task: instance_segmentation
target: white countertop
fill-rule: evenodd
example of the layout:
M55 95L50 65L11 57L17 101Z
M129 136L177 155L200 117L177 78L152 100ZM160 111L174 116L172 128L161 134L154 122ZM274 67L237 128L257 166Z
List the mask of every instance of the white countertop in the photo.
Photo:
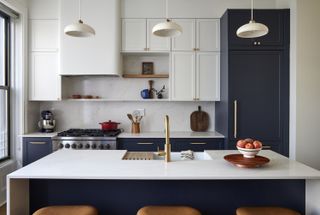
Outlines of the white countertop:
M37 132L31 132L33 133L29 133L20 135L18 136L25 137L44 137L51 138L57 135L58 132L47 133Z
M234 166L223 159L225 155L239 152L235 151L206 151L212 159L204 161L178 161L166 163L162 160L140 161L126 161L122 159L126 151L120 150L108 151L100 150L59 150L25 167L10 174L7 178L32 178L55 179L105 179L140 180L230 180L253 179L320 179L320 171L311 168L298 162L289 159L274 152L267 150L260 151L260 155L267 157L271 160L270 163L261 168L251 169L245 169Z
M210 132L191 132L193 131L187 132L170 132L170 138L224 138L224 136L223 135L219 133L214 131ZM165 133L163 132L145 132L137 134L127 133L124 132L119 135L118 138L165 138Z

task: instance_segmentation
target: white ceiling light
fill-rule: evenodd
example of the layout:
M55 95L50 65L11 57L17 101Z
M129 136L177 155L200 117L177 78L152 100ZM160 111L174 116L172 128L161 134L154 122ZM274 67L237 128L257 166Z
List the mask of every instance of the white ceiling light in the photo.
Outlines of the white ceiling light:
M267 34L268 34L269 30L267 26L261 23L258 23L254 21L253 8L254 8L253 1L254 0L251 0L251 20L246 24L242 26L238 29L236 33L238 37L243 38L255 38L263 36Z
M182 27L176 23L168 19L168 0L166 0L166 22L160 23L154 26L152 30L152 33L157 36L164 37L176 37L182 34Z
M81 19L81 0L79 0L79 20L77 23L71 24L65 27L64 29L64 33L67 35L75 37L85 37L94 36L95 34L95 30L90 26L86 24L85 25Z

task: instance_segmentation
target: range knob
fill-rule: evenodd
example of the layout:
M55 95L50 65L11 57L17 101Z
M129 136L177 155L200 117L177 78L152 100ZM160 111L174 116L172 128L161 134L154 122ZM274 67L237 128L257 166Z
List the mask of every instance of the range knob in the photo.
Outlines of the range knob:
M110 150L111 147L110 144L107 144L103 147L107 150Z
M59 149L62 149L64 146L61 142L59 145Z
M88 144L85 144L85 149L89 149L90 148L90 144L86 143Z
M76 149L77 147L77 146L74 142L71 146L72 149Z
M83 148L83 144L79 143L77 146L78 149L82 149Z
M65 143L65 148L70 148L70 144L68 142L66 145Z
M99 144L98 148L101 150L105 149L104 148L103 144Z
M92 149L96 149L97 147L97 146L94 142L91 146Z

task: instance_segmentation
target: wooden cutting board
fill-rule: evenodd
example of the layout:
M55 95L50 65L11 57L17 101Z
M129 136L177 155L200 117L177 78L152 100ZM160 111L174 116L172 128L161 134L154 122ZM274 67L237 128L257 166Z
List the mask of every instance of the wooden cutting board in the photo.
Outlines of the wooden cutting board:
M201 110L201 106L198 106L198 111L193 112L190 117L190 122L191 130L197 132L204 132L208 130L209 126L209 117L208 113L205 112Z

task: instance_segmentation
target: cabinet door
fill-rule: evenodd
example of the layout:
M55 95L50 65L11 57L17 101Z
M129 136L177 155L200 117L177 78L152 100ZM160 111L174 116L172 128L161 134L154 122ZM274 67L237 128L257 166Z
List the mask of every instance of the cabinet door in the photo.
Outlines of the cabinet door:
M223 149L224 139L211 139L185 138L187 139L181 138L174 138L172 139L171 140L171 145L172 151L179 152L186 150L190 150L194 151L199 152L207 150L219 150Z
M146 30L146 20L144 19L123 19L122 22L122 50L125 51L143 51L147 48L146 44L147 38L146 40L147 35Z
M161 37L153 35L152 30L154 26L165 21L164 19L148 19L147 22L147 45L148 51L170 51L170 40L169 38Z
M59 29L58 20L30 20L30 27L31 51L58 51L58 47L59 47L58 41Z
M172 53L172 66L171 83L172 95L171 93L172 100L183 101L190 101L195 100L196 97L195 92L195 55L194 53L182 52L174 52L176 53Z
M239 27L249 22L251 14L249 10L230 10L228 19L229 29L229 35L228 33L229 41L229 47L232 48L251 47L255 47L282 46L285 44L289 44L289 19L289 11L285 10L255 10L254 12L255 18L254 16L255 21L265 24L269 29L269 33L262 37L251 39L239 38L235 33ZM286 39L284 40L285 35L286 35Z
M197 66L196 75L196 92L197 96L196 96L199 100L206 101L219 101L220 99L220 53L216 52L198 52L197 54L197 58L196 62Z
M23 164L24 166L29 164L51 153L52 153L52 143L51 138L23 138Z
M257 139L269 144L287 144L288 128L289 92L289 78L288 69L285 67L287 59L284 51L232 51L229 55L229 93L231 105L229 111L230 117L230 125L231 140L239 139L248 137ZM233 104L236 100L236 106Z
M30 81L29 100L42 101L52 101L61 99L61 95L60 91L61 87L61 79L58 74L59 68L59 58L57 53L38 53L36 52L31 54L30 71Z
M157 151L158 147L163 150L164 146L164 139L158 138L122 138L118 139L118 149L132 151Z
M176 20L172 20L181 26L183 30L183 33L178 37L173 37L172 40L172 51L195 51L196 45L196 23L194 19L174 19Z
M197 45L198 51L219 51L220 49L220 20L218 19L198 19L197 22Z

